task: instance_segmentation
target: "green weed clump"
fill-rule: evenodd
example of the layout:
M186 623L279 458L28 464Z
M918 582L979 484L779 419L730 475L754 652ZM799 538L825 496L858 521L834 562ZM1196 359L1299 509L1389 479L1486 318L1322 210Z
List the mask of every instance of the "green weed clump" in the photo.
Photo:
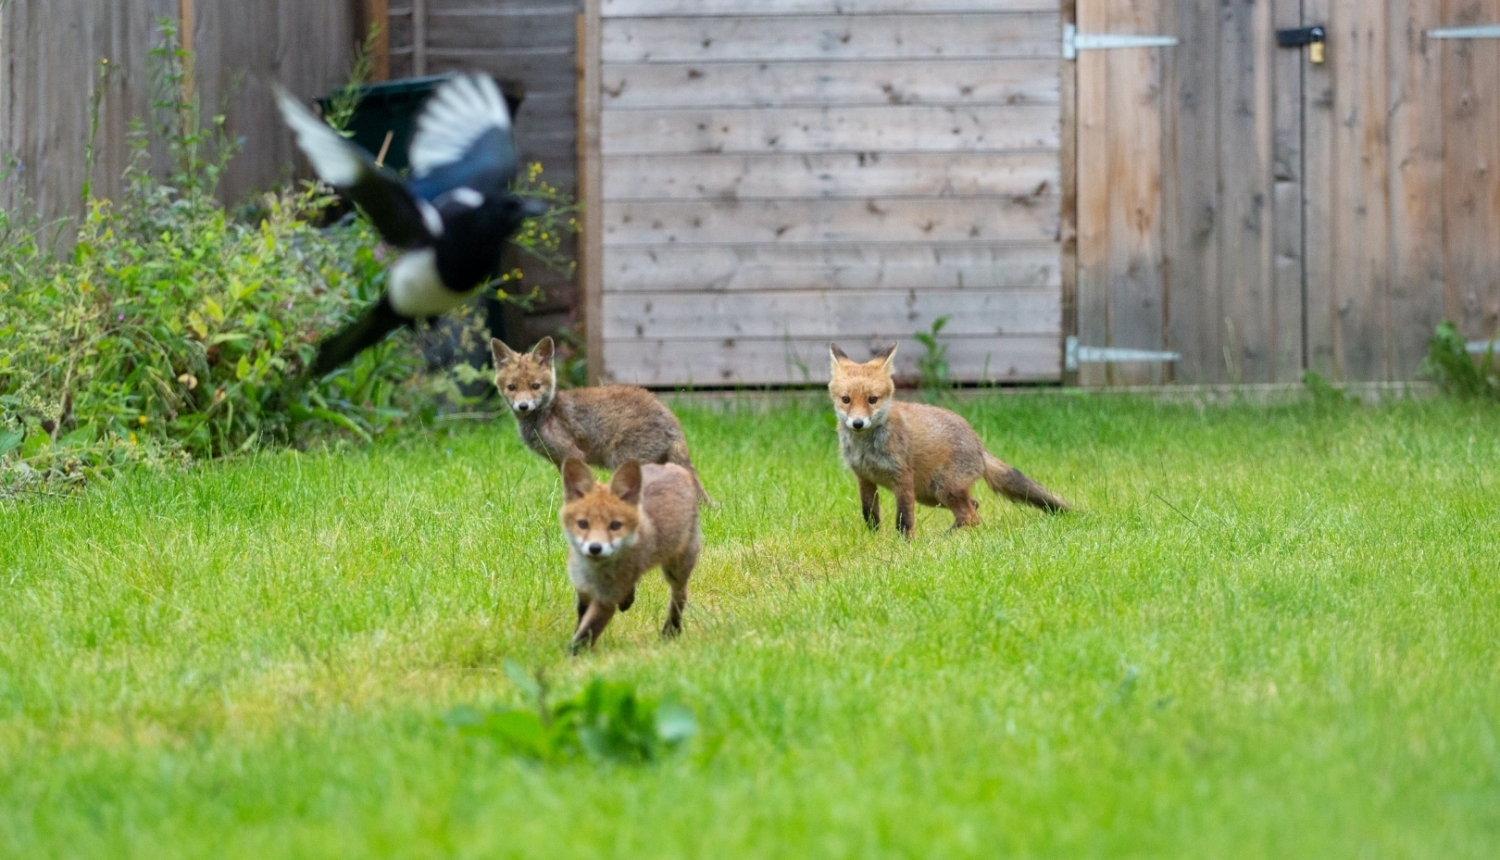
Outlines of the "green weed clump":
M1461 397L1500 399L1500 366L1496 366L1493 342L1477 360L1469 353L1466 339L1459 333L1454 323L1445 320L1437 325L1434 337L1429 342L1429 352L1421 367L1421 374L1436 381L1444 391Z
M552 704L547 701L548 686L541 672L531 677L518 663L505 660L506 675L534 702L534 710L503 708L480 710L467 705L455 707L444 718L444 723L461 735L494 743L511 754L547 763L587 760L597 764L647 764L679 749L698 731L692 709L672 700L661 702L638 696L632 684L594 678L577 696Z

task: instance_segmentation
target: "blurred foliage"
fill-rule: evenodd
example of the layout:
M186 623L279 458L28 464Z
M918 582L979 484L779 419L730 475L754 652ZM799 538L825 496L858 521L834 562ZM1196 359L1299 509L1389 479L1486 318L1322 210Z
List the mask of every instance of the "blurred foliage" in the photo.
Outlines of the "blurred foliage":
M556 703L547 702L548 687L541 672L531 675L513 661L507 660L504 668L512 680L534 703L530 710L503 708L480 710L467 705L454 708L442 719L446 725L463 735L495 743L508 753L547 763L587 760L597 764L647 764L678 750L698 732L694 711L675 701L657 701L637 695L632 685L595 678L576 696Z
M1500 371L1495 362L1495 345L1493 341L1479 357L1469 353L1467 341L1452 322L1444 321L1436 326L1435 335L1429 342L1429 352L1421 367L1420 375L1435 380L1446 393L1468 398L1500 398Z

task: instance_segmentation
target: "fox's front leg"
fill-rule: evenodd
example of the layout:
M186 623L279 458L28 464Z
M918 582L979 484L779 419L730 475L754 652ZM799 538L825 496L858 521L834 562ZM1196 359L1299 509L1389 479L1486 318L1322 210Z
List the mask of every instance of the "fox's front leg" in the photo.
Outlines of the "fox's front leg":
M587 461L586 455L576 444L570 435L549 424L544 424L539 430L537 437L541 447L541 453L555 465L560 467L567 459L572 458Z
M878 530L880 523L880 511L877 484L862 477L858 477L861 506L864 521L871 530Z
M908 475L903 475L898 477L893 489L897 507L897 516L896 525L899 532L908 539L913 538L915 518L915 489L912 476Z
M570 641L568 648L570 654L577 654L593 645L616 612L616 606L594 598L588 604L579 622L574 635Z

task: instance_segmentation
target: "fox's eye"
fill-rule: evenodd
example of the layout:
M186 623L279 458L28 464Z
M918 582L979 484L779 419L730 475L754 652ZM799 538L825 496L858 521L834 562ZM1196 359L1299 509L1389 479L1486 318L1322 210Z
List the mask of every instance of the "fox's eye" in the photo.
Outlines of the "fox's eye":
M877 403L879 399L878 396L872 396L874 395L868 397L868 403L872 405Z
M586 520L580 520L576 522L578 528L582 530L587 530L589 527L589 522Z
M620 529L623 525L618 521L614 521L609 524L609 531L616 531Z
M843 404L848 404L851 402L851 398L848 395L840 397Z
M515 391L516 389L516 385L514 384L510 384L506 387L508 391Z
M540 383L534 383L530 386L532 390L539 390L541 386Z

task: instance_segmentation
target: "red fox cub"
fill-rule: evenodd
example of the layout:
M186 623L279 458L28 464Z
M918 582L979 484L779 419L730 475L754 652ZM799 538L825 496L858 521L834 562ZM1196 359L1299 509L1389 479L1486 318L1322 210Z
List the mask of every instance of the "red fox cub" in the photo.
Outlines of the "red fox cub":
M627 611L634 603L638 579L651 568L660 566L672 592L662 636L673 637L680 633L687 596L687 585L702 546L698 515L697 481L691 471L676 464L658 465L629 461L620 466L607 486L597 483L587 464L577 458L568 458L563 465L564 502L559 515L569 546L568 574L577 592L577 626L568 648L573 654L589 647L598 639L616 611Z
M1019 471L987 452L977 434L963 418L947 409L893 400L895 388L890 367L897 347L895 343L864 364L853 361L836 345L831 344L832 374L829 389L837 415L841 454L846 464L857 475L864 519L871 529L878 528L880 518L877 486L892 490L897 504L897 529L910 539L914 529L914 503L946 507L955 515L954 529L979 524L978 502L970 496L972 485L982 477L992 490L1016 502L1024 502L1051 512L1068 511L1068 505Z
M683 432L676 416L648 391L634 386L617 385L557 391L553 339L545 337L527 353L518 353L498 339L491 339L496 385L514 413L521 438L530 449L559 467L569 457L612 470L631 460L654 464L675 463L691 471L701 500L709 501L692 464Z

